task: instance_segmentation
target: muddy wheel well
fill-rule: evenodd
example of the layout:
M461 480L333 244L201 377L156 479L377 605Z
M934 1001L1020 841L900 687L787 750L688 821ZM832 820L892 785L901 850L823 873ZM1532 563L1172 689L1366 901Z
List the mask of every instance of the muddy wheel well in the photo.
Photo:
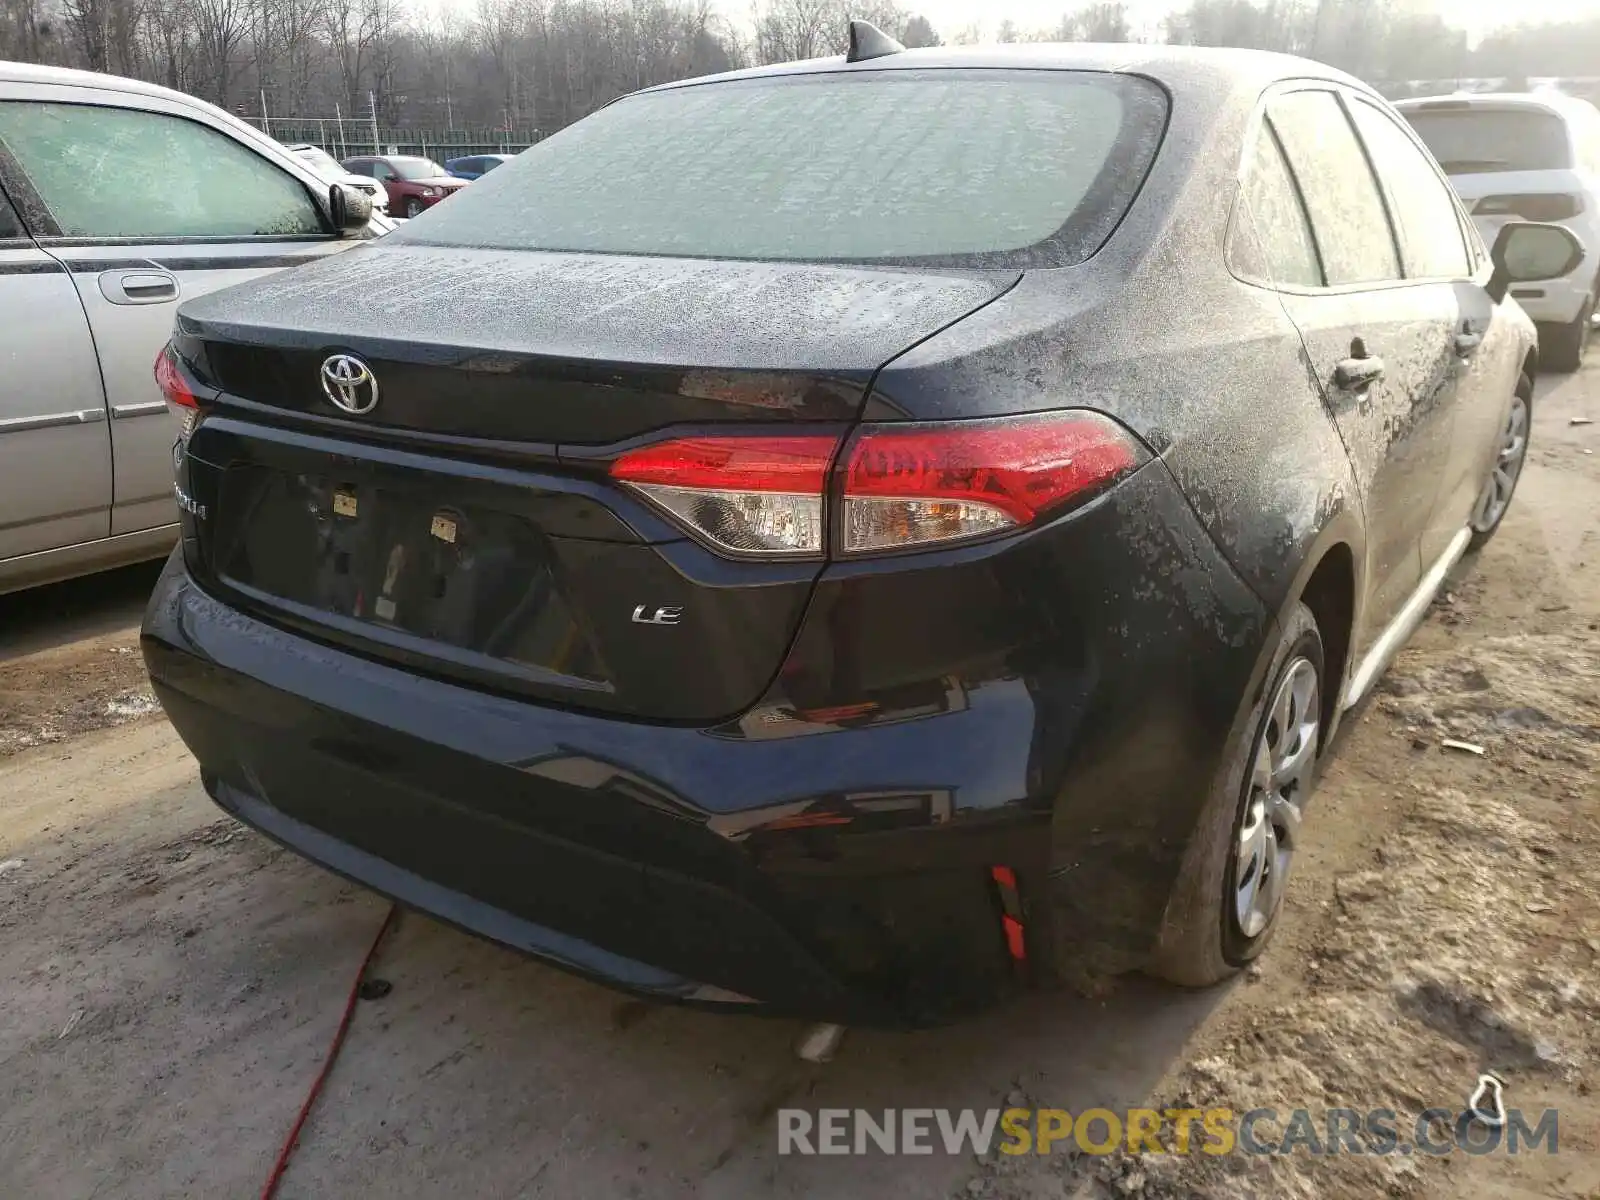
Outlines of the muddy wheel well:
M1538 367L1538 349L1536 345L1530 347L1524 359L1520 372L1530 380L1536 379Z
M1336 543L1328 549L1308 580L1301 597L1315 618L1323 641L1327 674L1323 689L1324 727L1330 729L1337 711L1351 643L1355 589L1353 555L1349 547L1343 543Z

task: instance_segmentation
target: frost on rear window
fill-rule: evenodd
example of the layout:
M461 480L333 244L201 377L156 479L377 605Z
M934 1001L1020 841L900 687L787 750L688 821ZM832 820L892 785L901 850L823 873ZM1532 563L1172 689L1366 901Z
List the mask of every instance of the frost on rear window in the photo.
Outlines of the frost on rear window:
M1448 174L1461 174L1571 168L1572 156L1564 122L1553 114L1535 110L1466 108L1450 110L1410 110L1403 114Z
M1393 236L1380 192L1361 146L1334 95L1323 91L1305 91L1288 94L1270 102L1268 115L1304 199L1321 257L1328 285L1380 282L1401 277Z
M1165 121L1165 94L1146 80L1112 74L1054 71L896 71L770 77L687 87L629 97L543 141L394 235L405 241L502 249L540 249L739 259L869 262L942 261L956 265L1039 266L1079 262L1100 246L1131 201L1155 153Z

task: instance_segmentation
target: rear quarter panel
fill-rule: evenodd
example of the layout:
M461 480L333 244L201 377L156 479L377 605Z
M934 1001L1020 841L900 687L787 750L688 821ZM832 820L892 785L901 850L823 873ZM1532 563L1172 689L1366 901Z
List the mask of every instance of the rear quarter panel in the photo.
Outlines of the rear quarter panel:
M1324 546L1330 528L1362 559L1360 505L1347 456L1325 407L1299 336L1274 292L1239 281L1226 268L1225 248L1235 199L1241 144L1259 93L1253 90L1221 98L1175 94L1171 126L1150 178L1118 231L1098 254L1079 267L1032 271L1007 295L896 359L879 374L865 415L870 419L978 417L1086 406L1115 415L1159 453L1202 525L1246 583L1275 614L1295 599L1311 554Z

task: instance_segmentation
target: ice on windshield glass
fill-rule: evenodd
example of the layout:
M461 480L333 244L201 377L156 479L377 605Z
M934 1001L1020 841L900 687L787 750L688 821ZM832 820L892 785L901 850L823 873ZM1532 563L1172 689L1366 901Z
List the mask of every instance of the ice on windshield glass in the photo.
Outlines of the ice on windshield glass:
M448 174L442 166L431 160L418 157L396 157L387 160L400 177L407 180L421 180L441 177Z
M1061 265L1088 257L1121 218L1154 155L1165 119L1164 94L1143 80L1102 74L973 70L924 74L905 71L781 78L670 90L627 98L535 145L409 230L406 240L485 247L774 260L877 261L1014 257L1002 265Z

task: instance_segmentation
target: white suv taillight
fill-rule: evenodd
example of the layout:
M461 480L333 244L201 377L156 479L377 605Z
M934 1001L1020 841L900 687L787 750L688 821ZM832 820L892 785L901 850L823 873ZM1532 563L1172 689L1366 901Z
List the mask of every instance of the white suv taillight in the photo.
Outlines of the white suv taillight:
M1020 527L1092 497L1140 465L1148 456L1142 446L1115 421L1086 409L998 420L860 426L845 453L839 497L842 504L840 554L856 555L971 539ZM835 435L731 436L680 438L626 452L611 465L610 476L636 489L714 549L744 557L819 556L824 548L830 469L840 445Z

